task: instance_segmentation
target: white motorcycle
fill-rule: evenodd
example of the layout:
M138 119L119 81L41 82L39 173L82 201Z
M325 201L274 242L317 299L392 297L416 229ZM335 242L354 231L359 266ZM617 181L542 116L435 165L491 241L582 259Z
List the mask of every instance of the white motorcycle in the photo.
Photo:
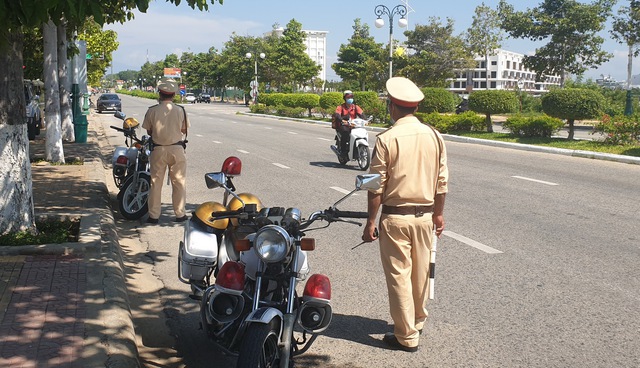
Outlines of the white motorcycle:
M343 153L340 149L341 145L340 136L337 132L335 138L336 144L331 146L331 148L336 155L340 164L345 165L348 161L356 160L360 169L364 171L368 169L370 164L370 155L368 139L368 132L364 127L371 121L359 118L354 119L350 119L349 124L353 127L350 133L349 152Z

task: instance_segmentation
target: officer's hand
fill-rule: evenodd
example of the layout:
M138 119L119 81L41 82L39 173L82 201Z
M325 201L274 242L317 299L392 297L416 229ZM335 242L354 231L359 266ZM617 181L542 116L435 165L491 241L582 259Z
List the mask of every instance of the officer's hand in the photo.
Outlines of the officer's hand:
M444 217L441 215L433 215L433 221L434 227L436 234L437 237L440 238L443 231L444 231L445 225Z
M371 224L367 224L364 229L363 231L362 240L366 242L371 242L377 239L379 234L377 229L375 225Z

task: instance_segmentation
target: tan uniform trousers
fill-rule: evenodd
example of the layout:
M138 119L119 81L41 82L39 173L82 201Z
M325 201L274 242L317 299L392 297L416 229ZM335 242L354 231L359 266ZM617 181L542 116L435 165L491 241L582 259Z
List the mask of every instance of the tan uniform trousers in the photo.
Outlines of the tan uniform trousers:
M172 203L176 218L185 217L186 193L186 155L182 146L178 145L173 145L169 146L155 146L150 158L151 186L148 202L149 212L149 217L159 219L161 212L161 206L162 202L161 197L163 183L167 167L169 168L169 175L172 187Z
M412 347L419 346L419 331L424 327L428 314L426 307L426 303L428 299L430 253L433 225L431 212L419 217L412 215L396 215L382 214L380 220L380 233L379 240L381 260L386 279L390 306L390 313L394 323L394 333L398 341L405 346Z

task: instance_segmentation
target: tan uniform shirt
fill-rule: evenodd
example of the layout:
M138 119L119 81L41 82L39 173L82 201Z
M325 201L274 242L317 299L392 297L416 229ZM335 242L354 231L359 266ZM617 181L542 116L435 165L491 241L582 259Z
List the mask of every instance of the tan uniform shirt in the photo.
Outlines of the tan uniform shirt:
M165 146L170 145L183 140L183 134L181 130L184 128L189 128L190 124L183 107L174 104L168 101L162 101L157 105L151 106L145 115L142 127L147 130L151 130L154 143L160 145Z
M442 137L428 126L420 122L416 117L410 116L400 119L389 129L378 135L371 163L370 173L377 173L381 175L381 188L372 193L383 193L382 204L390 206L417 205L434 205L436 186L438 194L448 193L448 171L445 145ZM443 150L439 154L440 146Z

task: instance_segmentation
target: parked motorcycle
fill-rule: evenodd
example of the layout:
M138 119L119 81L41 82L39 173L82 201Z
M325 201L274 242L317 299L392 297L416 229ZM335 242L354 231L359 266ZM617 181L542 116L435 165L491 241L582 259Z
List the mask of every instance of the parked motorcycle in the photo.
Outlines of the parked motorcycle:
M364 171L368 169L370 164L370 155L368 139L368 132L364 127L368 124L370 120L366 120L359 118L351 119L349 121L352 127L350 134L349 148L349 152L344 153L340 151L341 144L340 139L340 135L336 133L335 140L336 144L331 146L332 151L336 154L339 163L343 165L352 160L356 160L360 169Z
M367 212L339 211L336 206L360 189L374 189L379 187L380 175L358 175L355 189L326 210L313 212L307 219L303 219L299 208L263 207L259 200L238 194L230 187L227 175L223 171L205 174L205 180L209 188L223 188L232 198L225 210L216 210L210 213L210 221L223 221L217 224L221 227L225 226L224 237L234 238L234 247L239 255L239 260L229 260L219 267L214 284L210 285L205 279L199 284L192 283L192 289L199 289L203 283L208 284L200 298L201 325L206 334L228 353L238 356L237 367L289 367L293 357L306 352L319 334L327 328L332 319L331 296L331 284L327 276L315 273L309 277L301 295L296 291L297 283L303 281L309 273L308 252L315 250L315 239L306 237L306 232L324 228L337 221L360 224L343 218L367 218ZM208 253L187 255L181 251L180 268L201 268L200 274L212 273L215 261ZM327 225L310 228L316 221L326 221Z
M125 219L132 220L139 219L148 212L148 198L150 187L150 167L149 158L152 150L153 144L150 136L144 135L139 139L136 134L136 129L139 125L138 121L134 118L127 118L124 113L118 111L113 115L117 118L123 120L123 129L112 125L110 127L124 134L126 147L116 147L112 160L112 168L115 185L120 189L117 198L120 212Z

